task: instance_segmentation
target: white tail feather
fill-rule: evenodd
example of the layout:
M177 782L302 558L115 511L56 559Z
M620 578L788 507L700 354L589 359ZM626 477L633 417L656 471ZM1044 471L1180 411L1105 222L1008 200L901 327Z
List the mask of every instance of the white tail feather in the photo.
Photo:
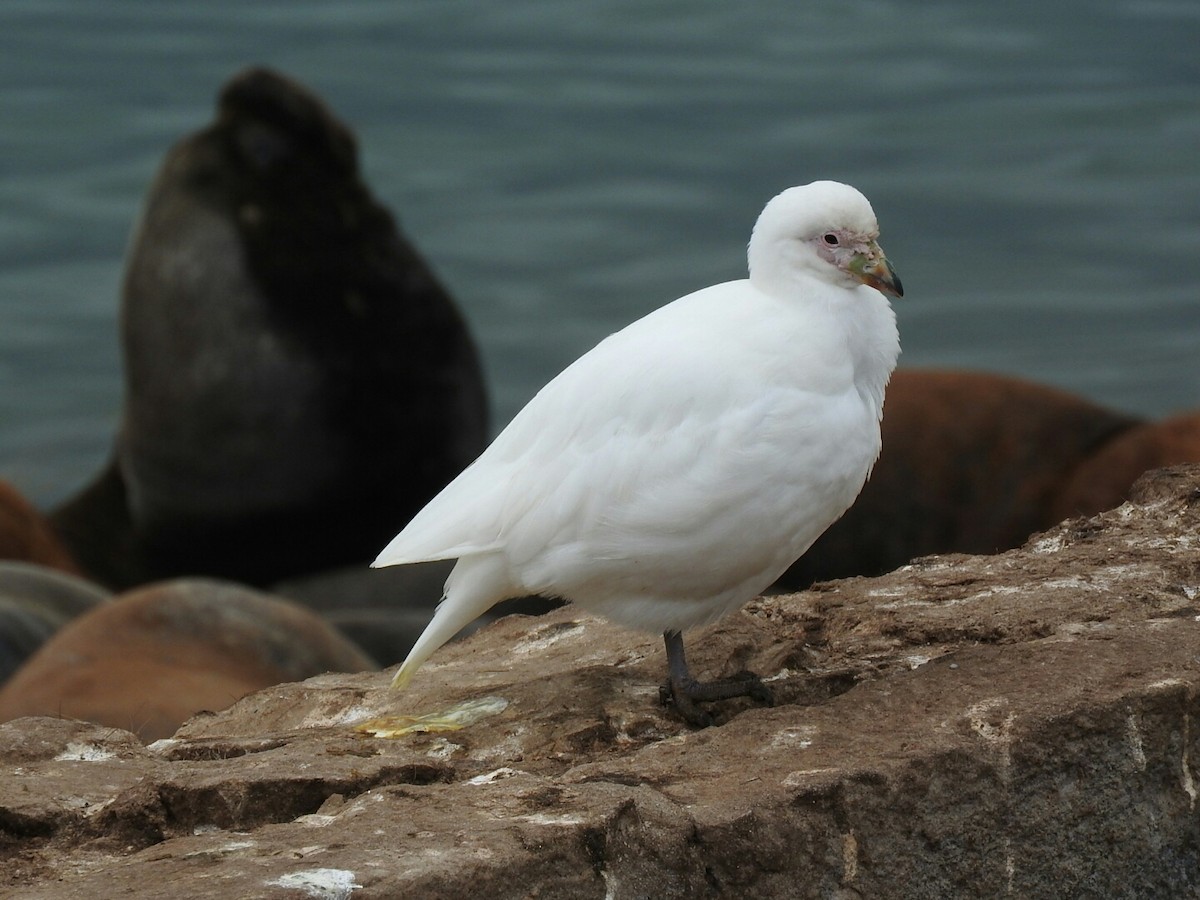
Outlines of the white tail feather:
M439 648L473 620L499 602L518 593L511 580L505 558L499 552L461 557L446 581L444 595L432 619L411 650L397 672L391 685L394 690L403 689L423 663Z

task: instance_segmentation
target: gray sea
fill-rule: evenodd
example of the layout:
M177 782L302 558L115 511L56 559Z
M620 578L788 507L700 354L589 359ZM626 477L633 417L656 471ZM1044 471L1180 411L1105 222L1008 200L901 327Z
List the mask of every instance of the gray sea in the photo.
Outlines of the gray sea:
M107 455L121 403L116 317L123 252L144 191L169 145L209 121L219 85L248 63L274 66L318 91L359 136L368 180L457 297L483 350L497 429L550 377L607 333L689 290L742 276L749 229L766 199L786 186L825 177L850 182L870 196L882 225L881 240L909 292L897 305L906 365L966 367L1029 377L1141 415L1200 407L1200 8L1196 1L842 0L836 3L531 0L329 0L161 2L146 0L5 0L0 5L0 475L46 506L76 490Z

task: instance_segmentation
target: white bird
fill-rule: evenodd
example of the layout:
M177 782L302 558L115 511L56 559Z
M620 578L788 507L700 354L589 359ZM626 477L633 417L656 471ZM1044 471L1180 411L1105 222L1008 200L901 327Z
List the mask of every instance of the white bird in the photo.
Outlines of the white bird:
M844 184L822 181L785 190L767 204L755 224L748 249L749 277L689 293L608 337L546 385L478 458L411 520L380 554L374 567L457 558L436 613L394 677L393 687L403 687L428 657L474 618L505 598L531 595L564 598L624 626L664 633L670 668L663 694L694 725L712 721L696 702L746 695L770 701L770 694L752 674L704 684L689 674L680 633L734 611L773 582L855 501L880 451L884 392L900 351L895 316L885 295L902 296L902 286L879 246L876 216L864 195Z

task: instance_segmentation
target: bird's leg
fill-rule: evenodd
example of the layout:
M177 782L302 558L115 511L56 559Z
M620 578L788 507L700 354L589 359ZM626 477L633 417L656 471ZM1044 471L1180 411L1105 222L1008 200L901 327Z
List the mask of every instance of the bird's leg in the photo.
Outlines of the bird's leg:
M701 682L692 677L688 669L681 632L676 629L664 632L668 665L669 681L660 688L660 701L665 705L672 703L688 723L698 727L705 727L712 724L712 717L697 705L699 701L713 701L745 696L773 705L772 693L761 681L757 675L747 672L725 679Z

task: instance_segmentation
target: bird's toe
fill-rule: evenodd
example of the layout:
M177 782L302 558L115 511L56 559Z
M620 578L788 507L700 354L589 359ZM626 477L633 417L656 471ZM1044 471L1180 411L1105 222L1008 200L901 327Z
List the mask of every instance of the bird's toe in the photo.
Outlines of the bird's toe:
M698 705L697 701L684 688L671 682L667 682L660 686L659 697L661 705L668 707L674 707L683 719L690 725L697 728L703 728L711 726L714 722L712 716Z
M747 697L768 706L774 706L773 692L752 672L742 672L728 678L713 681L701 682L690 678L669 681L660 686L659 695L661 705L673 706L687 723L695 727L707 727L713 724L713 717L699 706L699 702L709 702L741 697Z

